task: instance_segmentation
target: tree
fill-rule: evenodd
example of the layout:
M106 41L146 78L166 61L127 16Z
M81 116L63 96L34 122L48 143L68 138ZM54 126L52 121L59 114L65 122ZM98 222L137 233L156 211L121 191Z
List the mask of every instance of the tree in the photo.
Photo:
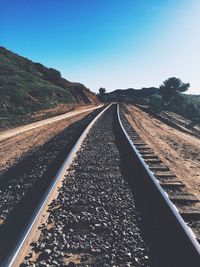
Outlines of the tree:
M102 87L99 89L99 94L97 96L101 102L106 102L106 89Z
M188 83L183 83L180 79L175 77L171 77L164 81L163 83L160 87L160 94L161 94L163 98L164 104L168 104L172 101L174 97L180 93L187 91L190 86L190 84Z
M101 95L106 93L106 89L102 87L99 89L99 94Z

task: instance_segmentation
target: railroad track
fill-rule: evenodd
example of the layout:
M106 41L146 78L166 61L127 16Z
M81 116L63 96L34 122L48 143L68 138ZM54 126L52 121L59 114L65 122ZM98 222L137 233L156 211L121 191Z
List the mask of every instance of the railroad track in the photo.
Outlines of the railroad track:
M127 133L129 133L129 138L133 143L135 148L140 155L145 164L146 164L155 177L157 181L165 192L171 201L176 207L179 213L185 221L187 225L191 227L199 243L200 241L200 202L197 198L186 186L183 182L179 180L163 162L159 158L154 152L140 137L137 132L133 130L126 118L125 114L129 114L127 108L123 104L123 111L124 111L121 115L122 120Z
M150 266L169 267L200 266L200 246L194 234L186 224L178 210L172 203L165 191L184 187L159 160L130 126L122 111L113 104L106 108L90 123L77 142L61 167L28 223L11 251L2 266L100 266ZM187 195L182 202L179 195L178 203L190 204L191 196ZM198 211L195 216L198 222ZM186 206L189 212L190 207Z

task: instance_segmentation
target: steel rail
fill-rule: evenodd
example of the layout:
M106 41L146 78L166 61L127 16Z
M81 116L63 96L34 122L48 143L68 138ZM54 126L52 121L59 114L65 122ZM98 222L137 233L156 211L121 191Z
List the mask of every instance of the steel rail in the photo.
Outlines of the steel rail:
M58 183L63 176L66 175L67 170L69 167L84 140L94 124L112 104L111 102L111 104L103 109L90 123L86 128L73 147L71 151L59 169L56 175L52 181L44 195L40 201L37 207L21 233L16 243L13 247L13 248L7 257L4 261L0 266L3 267L11 267L15 266L15 263L18 257L20 251L24 244L28 238L28 236L38 217L41 213L49 198L54 189L56 188Z
M197 259L199 256L199 264L200 262L200 245L196 238L195 234L193 232L189 226L187 226L185 222L179 213L177 207L172 203L167 194L163 189L158 181L150 170L148 166L142 157L131 139L125 129L122 122L120 115L120 107L118 102L117 109L117 116L120 127L134 154L138 160L142 165L153 187L155 187L160 196L165 202L172 214L182 230L183 234L184 233L185 237L189 242L191 246L194 251L194 254L197 255Z

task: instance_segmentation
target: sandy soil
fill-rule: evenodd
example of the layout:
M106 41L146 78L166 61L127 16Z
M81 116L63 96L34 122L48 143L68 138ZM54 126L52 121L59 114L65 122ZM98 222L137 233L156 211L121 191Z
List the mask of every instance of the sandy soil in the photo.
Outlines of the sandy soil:
M65 128L76 121L80 120L92 111L88 111L79 115L75 115L75 116L45 125L19 134L8 139L0 141L0 168L1 172L3 171L15 163L23 156L29 151L38 147L42 145L47 141L60 132Z
M30 113L25 116L18 116L19 121L16 121L15 118L11 118L7 120L7 122L2 123L2 121L0 121L0 133L7 130L25 125L39 121L70 112L86 109L91 108L96 106L101 103L93 104L73 104L67 103L69 104L60 104L54 107L49 109L41 110L31 113Z
M80 110L93 107L95 105L89 105L71 104L60 104L56 106L56 107L44 110L42 110L28 114L24 120L25 123L29 123L29 122L41 120L52 117L53 116L61 115L62 114L76 110Z
M0 142L5 139L9 138L15 135L20 133L20 134L26 131L31 130L35 128L40 127L43 125L46 125L50 123L58 121L63 119L68 118L81 113L96 109L101 106L87 106L85 107L82 106L78 107L74 110L68 112L61 115L56 116L52 117L42 120L35 122L22 126L21 126L1 132L0 135Z
M142 111L138 108L131 105L127 105L128 111L126 115L129 121L141 137L154 151L160 158L180 180L182 180L200 200L200 139L189 134L180 131L169 126L154 118L145 112Z

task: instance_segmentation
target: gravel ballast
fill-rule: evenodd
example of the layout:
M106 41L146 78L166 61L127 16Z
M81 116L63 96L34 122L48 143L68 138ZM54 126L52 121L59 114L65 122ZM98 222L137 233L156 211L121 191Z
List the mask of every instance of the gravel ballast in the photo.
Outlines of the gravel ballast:
M129 188L128 183L120 172L120 154L115 143L115 138L113 130L113 122L115 107L110 107L96 123L88 134L68 172L61 188L58 198L51 203L49 208L50 214L46 224L42 226L41 234L39 240L32 244L32 253L26 256L24 262L21 266L95 266L99 267L118 266L150 266L150 262L146 246L141 233L140 224L141 217L136 208L133 194Z

